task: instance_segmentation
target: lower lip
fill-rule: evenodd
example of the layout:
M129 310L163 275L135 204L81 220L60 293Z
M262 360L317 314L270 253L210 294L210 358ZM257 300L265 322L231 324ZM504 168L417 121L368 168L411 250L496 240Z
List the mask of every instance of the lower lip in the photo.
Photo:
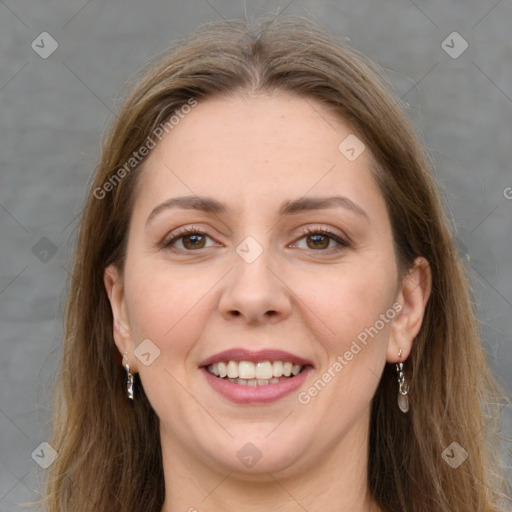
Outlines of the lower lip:
M221 395L232 402L239 404L265 404L274 402L282 398L296 390L303 384L309 373L314 369L310 366L306 366L301 373L294 377L276 383L259 386L248 386L236 384L215 376L206 370L206 368L201 368L211 386Z

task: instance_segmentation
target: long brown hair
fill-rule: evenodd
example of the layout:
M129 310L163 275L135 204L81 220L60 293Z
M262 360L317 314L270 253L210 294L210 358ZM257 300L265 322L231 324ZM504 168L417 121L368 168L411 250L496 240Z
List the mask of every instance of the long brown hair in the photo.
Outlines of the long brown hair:
M137 400L132 403L126 397L125 375L112 333L112 313L103 282L103 270L113 262L122 272L135 185L144 160L113 179L151 135L192 99L199 102L217 95L270 92L277 89L317 100L348 123L374 156L372 171L388 207L399 269L404 274L418 255L428 259L432 273L432 290L420 331L406 366L412 407L406 416L397 409L395 369L389 364L382 376L372 407L368 483L373 498L386 512L494 512L498 486L496 447L490 442L500 414L491 408L501 395L486 364L466 267L461 262L454 241L454 225L446 216L429 159L401 103L379 67L308 20L286 17L256 22L236 21L207 24L147 65L111 126L85 207L77 239L74 266L65 317L64 353L55 395L52 436L49 442L59 455L47 471L42 504L48 512L90 511L161 512L165 493L158 420L136 375ZM470 455L457 470L446 463L441 454L454 441Z

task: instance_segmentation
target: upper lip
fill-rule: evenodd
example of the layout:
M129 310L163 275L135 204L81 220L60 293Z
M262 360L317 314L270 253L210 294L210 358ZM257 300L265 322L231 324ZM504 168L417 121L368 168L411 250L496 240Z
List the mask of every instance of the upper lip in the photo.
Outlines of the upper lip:
M302 366L308 365L313 366L312 362L306 359L285 351L270 348L254 351L242 348L233 348L213 355L202 361L199 365L201 367L205 367L219 362L234 361L248 361L252 362L269 361L277 361L290 362Z

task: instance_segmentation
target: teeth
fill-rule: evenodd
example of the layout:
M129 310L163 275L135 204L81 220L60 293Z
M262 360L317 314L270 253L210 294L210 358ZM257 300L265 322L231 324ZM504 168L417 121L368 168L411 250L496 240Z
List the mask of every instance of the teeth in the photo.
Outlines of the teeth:
M253 362L243 361L241 361L238 365L238 377L242 379L254 379L256 375L255 366ZM234 364L236 364L235 361Z
M227 365L227 374L228 378L236 379L239 375L239 365L234 361L229 361Z
M222 362L218 362L219 377L224 378L227 376L227 367L226 363Z
M241 385L251 386L272 384L289 377L298 375L302 371L303 367L288 361L260 361L256 363L248 361L231 361L219 362L208 366L207 370L211 373L216 376Z
M274 361L273 364L273 377L281 377L283 374L283 362L281 361Z
M268 361L263 361L265 362L257 362L256 365L256 378L259 379L265 380L269 379L273 377L273 367L272 363Z

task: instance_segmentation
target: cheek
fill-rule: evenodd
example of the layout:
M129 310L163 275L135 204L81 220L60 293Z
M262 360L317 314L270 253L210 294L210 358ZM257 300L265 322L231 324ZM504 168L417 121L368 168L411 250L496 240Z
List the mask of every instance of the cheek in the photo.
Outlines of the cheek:
M372 326L391 308L394 296L395 287L394 274L384 265L379 266L375 263L371 268L361 268L354 266L341 267L337 270L330 269L326 272L317 272L313 277L306 274L300 276L296 275L294 290L305 307L304 312L317 327L313 330L319 333L324 333L322 338L328 345L329 351L337 351L341 350L367 328ZM379 321L378 326L383 336L387 332L389 324L382 325Z
M126 295L131 328L134 345L147 338L154 342L162 352L166 353L170 351L175 354L189 350L192 343L199 337L201 324L199 319L205 312L205 307L208 301L207 291L212 289L218 280L216 275L202 273L192 274L160 267L156 265L135 265L127 271L126 288Z
M132 338L135 349L144 340L149 339L159 349L159 354L150 365L138 364L138 369L144 390L155 411L167 426L177 431L183 428L175 422L175 418L185 418L195 407L187 391L190 387L189 379L195 375L190 355L202 333L203 326L209 310L213 306L208 301L210 297L206 292L213 287L219 277L208 275L197 276L180 275L180 272L167 270L149 265L144 268L131 268L130 279L127 272L126 293ZM182 431L180 435L185 437L186 433Z
M308 404L324 419L326 428L332 428L334 432L342 429L365 411L374 395L386 360L386 349L393 319L396 314L392 306L394 297L394 282L389 274L373 272L365 273L351 273L315 281L324 285L323 292L312 294L306 282L301 292L308 307L303 310L308 310L309 328L322 355L320 367L314 377L307 384L299 398L300 404ZM346 419L340 422L340 415L328 413L333 406L335 410L341 406L340 413Z

